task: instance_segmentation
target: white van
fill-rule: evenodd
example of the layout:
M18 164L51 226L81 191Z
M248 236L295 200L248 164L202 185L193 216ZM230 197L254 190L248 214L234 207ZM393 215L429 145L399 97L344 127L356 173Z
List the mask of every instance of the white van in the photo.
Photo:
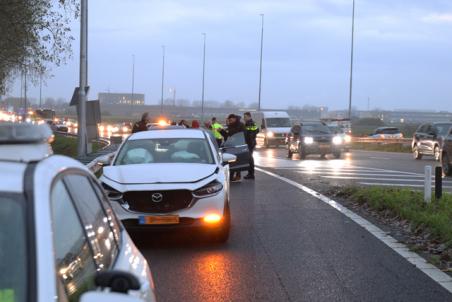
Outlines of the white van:
M252 113L253 118L256 123L260 129L260 131L257 136L257 145L267 147L273 146L284 145L286 136L290 132L292 125L291 119L287 112L281 111L264 111L262 112L258 112Z

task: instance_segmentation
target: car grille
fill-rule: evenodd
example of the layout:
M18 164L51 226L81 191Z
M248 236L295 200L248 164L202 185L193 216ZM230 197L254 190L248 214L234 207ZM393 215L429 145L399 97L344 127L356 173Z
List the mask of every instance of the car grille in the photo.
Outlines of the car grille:
M166 213L175 211L186 208L189 206L193 198L190 190L172 190L170 191L132 191L124 193L124 199L128 204L130 210L139 212L160 213ZM161 200L157 197L161 196Z
M324 136L326 137L315 137L314 140L315 142L322 143L331 143L332 138L328 136Z

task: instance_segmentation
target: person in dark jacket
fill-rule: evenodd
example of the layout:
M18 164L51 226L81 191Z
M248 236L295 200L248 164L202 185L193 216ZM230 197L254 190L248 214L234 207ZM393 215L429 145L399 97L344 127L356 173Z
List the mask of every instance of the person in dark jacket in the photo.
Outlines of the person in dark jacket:
M134 124L132 128L132 133L134 133L142 131L146 131L148 130L148 126L147 125L149 122L149 114L148 112L144 112L142 116L140 121L139 121L135 123Z
M253 179L255 178L254 173L254 162L253 153L256 146L256 137L259 130L256 124L253 120L250 112L245 112L244 114L245 126L245 139L248 146L249 152L250 154L248 174L243 178L248 179Z
M245 126L240 120L240 116L234 115L235 114L230 114L227 118L227 129L221 129L220 132L222 136L223 136L225 141L230 137L240 132L245 132ZM241 175L240 171L234 171L236 172L231 172L231 173L230 177L231 181L238 181L241 179Z

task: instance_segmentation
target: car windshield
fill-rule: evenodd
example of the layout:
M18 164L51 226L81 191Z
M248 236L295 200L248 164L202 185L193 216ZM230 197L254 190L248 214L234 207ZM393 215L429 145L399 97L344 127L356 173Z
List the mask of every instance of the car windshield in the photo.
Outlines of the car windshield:
M23 196L20 194L0 193L0 285L0 301L12 301L17 302L26 301L27 291L27 264L26 227Z
M329 134L331 133L330 129L326 126L322 124L318 123L320 124L315 123L317 124L303 124L301 128L302 128L302 133L305 134L311 134L313 135L318 134Z
M291 122L289 118L266 118L265 120L267 128L268 127L274 128L283 127L292 127Z
M332 133L339 134L343 134L345 133L344 129L338 126L328 126L328 127Z
M445 123L443 124L435 124L435 127L437 131L438 136L439 135L447 135L452 126L452 123Z
M155 139L150 139L130 140L125 143L119 152L115 165L145 164L156 163L189 163L214 164L212 152L206 139L190 138L157 138Z

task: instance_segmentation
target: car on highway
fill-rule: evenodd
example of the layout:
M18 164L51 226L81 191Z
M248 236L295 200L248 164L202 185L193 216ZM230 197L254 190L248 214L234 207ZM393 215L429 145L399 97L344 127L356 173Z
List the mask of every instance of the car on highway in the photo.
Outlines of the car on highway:
M33 125L25 124L0 124L0 209L0 300L20 302L25 301L71 301L94 302L119 301L155 301L154 285L149 267L145 259L138 250L114 213L109 201L100 184L90 171L81 163L68 157L53 155L48 141L54 136L47 125Z
M441 153L441 159L440 159L443 172L444 175L448 176L452 176L452 127L443 138L443 143Z
M185 129L169 127L165 129L143 131L131 135L121 146L112 161L110 165L104 166L101 180L114 206L115 211L127 228L145 231L153 231L161 229L187 228L194 229L207 234L213 240L217 242L224 242L228 240L231 221L229 183L229 164L236 160L236 156L228 153L220 153L215 140L206 131L199 129ZM103 164L109 163L107 158Z
M230 164L230 171L247 171L249 167L250 154L248 146L246 143L245 136L243 132L239 132L227 138L227 139L222 145L220 149L222 153L232 154L236 156L236 160Z
M399 128L393 127L380 127L376 129L369 135L370 138L379 139L401 139L404 137L402 133Z
M252 114L253 118L260 129L260 131L257 135L256 140L258 146L262 146L266 148L271 146L275 146L284 145L286 138L290 131L292 124L290 117L287 112L281 111L265 111L261 112L253 112Z
M288 157L292 158L293 154L298 153L300 158L301 159L305 159L308 155L317 154L323 158L328 154L333 154L335 158L340 158L343 148L343 140L341 136L334 134L326 124L322 122L315 122L304 122L299 125L293 126L289 135L287 143Z
M435 156L434 157L437 162L441 159L441 152L445 138L449 133L449 131L452 127L452 122L440 122L436 123L428 123L420 125L417 129L413 136L412 146L413 156L415 159L420 160L425 155Z
M332 133L336 135L341 137L343 144L343 149L345 152L349 152L350 148L351 148L352 138L351 134L344 129L343 127L332 125L328 125L328 126Z

